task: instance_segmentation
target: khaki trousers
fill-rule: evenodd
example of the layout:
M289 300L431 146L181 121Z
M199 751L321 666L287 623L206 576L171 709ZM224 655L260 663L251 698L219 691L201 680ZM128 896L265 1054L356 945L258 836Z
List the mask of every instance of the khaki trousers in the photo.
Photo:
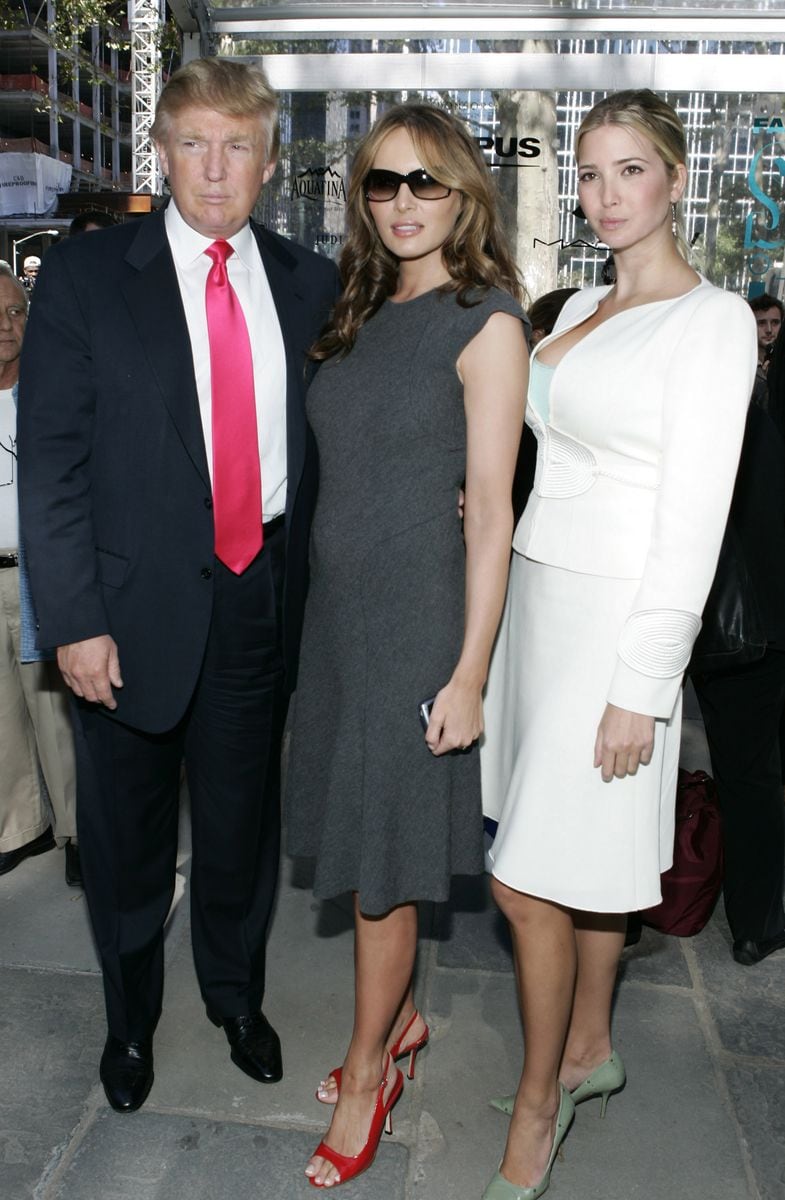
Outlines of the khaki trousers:
M76 798L74 753L67 690L55 662L20 663L20 642L19 571L13 567L0 569L0 853L16 849L39 836L51 822L45 798L47 792L51 803L55 836L59 844L76 836Z

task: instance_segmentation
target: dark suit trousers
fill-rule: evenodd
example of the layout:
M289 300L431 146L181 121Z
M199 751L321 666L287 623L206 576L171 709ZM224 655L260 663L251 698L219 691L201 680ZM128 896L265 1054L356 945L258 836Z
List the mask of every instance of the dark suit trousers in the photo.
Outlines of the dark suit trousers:
M79 849L91 918L103 968L109 1032L128 1042L151 1036L160 1015L163 989L163 928L173 897L177 849L179 776L184 759L189 789L192 831L191 898L192 947L201 992L208 1007L221 1016L241 1016L260 1010L265 984L265 939L276 887L280 844L280 748L286 713L281 646L281 612L285 539L282 527L272 533L258 557L240 577L214 562L214 607L202 669L187 712L175 729L153 736L111 719L98 706L76 702ZM120 646L120 663L132 651Z
M692 678L704 720L723 821L725 858L724 903L734 940L764 941L785 929L783 894L785 851L785 809L779 747L779 726L785 703L785 651L770 648L760 660L734 670Z

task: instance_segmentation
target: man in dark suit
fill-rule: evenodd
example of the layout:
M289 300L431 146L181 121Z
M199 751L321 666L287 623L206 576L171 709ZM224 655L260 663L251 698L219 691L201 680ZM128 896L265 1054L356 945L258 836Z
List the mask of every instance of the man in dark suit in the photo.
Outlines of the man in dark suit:
M23 355L19 417L21 503L41 645L57 645L60 668L75 697L79 836L87 898L103 969L109 1034L100 1067L108 1102L119 1111L134 1111L144 1102L153 1081L152 1036L162 1008L163 931L175 880L178 780L184 758L189 786L193 841L191 892L193 953L208 1017L226 1031L233 1061L256 1080L273 1082L282 1075L280 1042L261 1011L265 980L265 942L279 859L279 759L287 696L293 685L307 576L307 539L317 477L314 451L304 414L306 354L335 298L338 277L331 263L248 221L259 192L274 172L278 145L276 98L261 72L242 64L205 58L175 73L162 93L152 132L173 197L163 212L54 247L41 274Z

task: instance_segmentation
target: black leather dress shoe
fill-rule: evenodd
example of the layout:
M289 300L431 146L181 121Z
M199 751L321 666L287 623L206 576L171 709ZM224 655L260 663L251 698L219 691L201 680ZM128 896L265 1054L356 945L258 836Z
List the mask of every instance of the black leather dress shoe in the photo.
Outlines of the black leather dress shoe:
M231 1059L241 1070L259 1082L274 1083L282 1080L283 1072L280 1040L276 1032L261 1012L253 1015L230 1018L222 1018L208 1009L207 1014L212 1023L224 1029L231 1049Z
M757 942L750 940L741 940L733 943L733 956L736 962L742 965L748 966L757 964L774 952L785 948L785 930L771 938Z
M65 880L67 885L71 887L82 887L83 883L78 845L75 841L71 840L65 843Z
M110 1035L107 1039L100 1063L100 1076L108 1102L115 1111L127 1113L137 1111L148 1097L154 1079L152 1041L134 1042L123 1042Z
M36 838L22 846L0 854L0 875L6 874L27 858L49 851L56 846L51 827L49 827Z

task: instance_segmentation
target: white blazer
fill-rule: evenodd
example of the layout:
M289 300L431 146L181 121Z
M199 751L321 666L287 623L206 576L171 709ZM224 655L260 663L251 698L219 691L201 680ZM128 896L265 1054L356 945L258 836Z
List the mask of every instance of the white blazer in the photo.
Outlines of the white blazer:
M593 575L641 581L620 638L608 700L620 707L666 719L671 715L715 570L732 494L757 361L757 327L747 302L702 280L693 290L680 298L640 305L611 317L569 350L552 374L547 425L530 404L525 418L539 441L534 489L514 535L513 550L538 562ZM553 339L587 319L610 289L605 287L582 290L568 300L551 335L535 347L535 356Z

